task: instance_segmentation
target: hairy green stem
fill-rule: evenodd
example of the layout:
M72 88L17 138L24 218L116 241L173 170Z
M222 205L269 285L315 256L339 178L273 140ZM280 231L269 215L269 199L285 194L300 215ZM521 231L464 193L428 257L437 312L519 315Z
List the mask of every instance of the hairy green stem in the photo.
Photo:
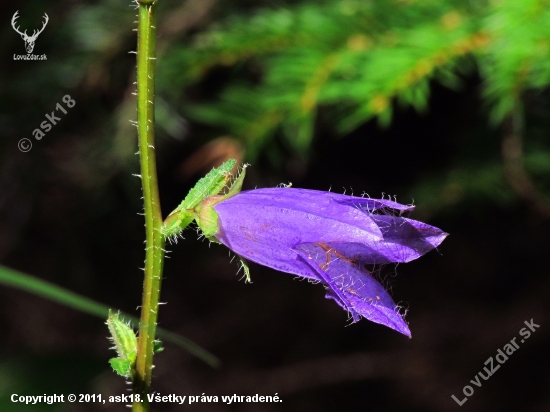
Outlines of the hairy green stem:
M161 232L163 222L162 218L159 198L155 156L154 125L154 95L156 32L156 2L140 0L139 5L137 63L138 132L146 232L146 246L145 275L136 367L133 383L133 391L134 395L133 412L145 412L149 410L149 403L147 398L150 388L153 364L154 344L157 322L158 308L164 257L164 238ZM135 401L139 394L139 402Z

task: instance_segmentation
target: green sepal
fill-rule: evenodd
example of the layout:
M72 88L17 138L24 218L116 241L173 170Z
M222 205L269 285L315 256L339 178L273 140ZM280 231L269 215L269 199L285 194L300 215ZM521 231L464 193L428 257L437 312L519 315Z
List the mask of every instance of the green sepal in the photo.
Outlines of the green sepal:
M218 221L219 217L217 213L214 209L215 205L237 194L241 191L242 186L246 173L246 169L248 165L244 164L239 174L232 183L226 194L208 197L199 203L195 208L196 215L195 219L197 224L206 238L212 238L219 230Z
M217 168L212 169L207 175L200 179L187 195L180 205L176 210L190 209L193 208L204 199L209 196L216 195L225 187L231 176L231 171L234 167L236 163L236 159L230 159Z
M243 182L246 175L246 168L250 165L246 164L245 163L242 167L240 172L233 182L231 184L228 191L224 196L224 200L235 195L241 191Z
M173 211L170 214L165 221L162 230L164 237L169 237L176 236L195 219L195 213L194 208L202 201L206 198L212 196L219 194L226 186L231 177L231 172L237 161L233 159L229 159L219 167L212 170L205 176L199 180L196 184L190 191L180 205Z
M252 283L251 279L250 272L248 265L248 261L246 259L239 255L236 255L239 257L241 265L241 267L243 270L246 278L245 283Z

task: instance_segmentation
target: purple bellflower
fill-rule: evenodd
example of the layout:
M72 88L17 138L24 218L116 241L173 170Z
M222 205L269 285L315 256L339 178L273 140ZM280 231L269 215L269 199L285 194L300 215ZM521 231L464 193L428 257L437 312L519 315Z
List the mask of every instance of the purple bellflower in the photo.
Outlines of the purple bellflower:
M260 189L239 192L244 172L237 178L238 189L225 195L205 197L193 211L198 224L206 236L223 244L243 258L277 270L322 283L327 289L326 297L334 300L343 308L349 312L354 322L363 317L391 328L409 337L411 333L392 298L384 288L365 267L365 265L408 262L437 247L448 234L439 229L421 222L402 217L402 213L412 211L414 206L406 206L390 200L365 198L320 191L284 187Z

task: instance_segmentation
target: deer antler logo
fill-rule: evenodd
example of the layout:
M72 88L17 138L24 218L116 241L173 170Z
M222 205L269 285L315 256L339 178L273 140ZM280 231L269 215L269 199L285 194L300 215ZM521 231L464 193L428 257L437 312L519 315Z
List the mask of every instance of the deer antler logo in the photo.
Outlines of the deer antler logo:
M42 28L39 30L34 30L32 35L30 36L27 35L26 30L24 32L20 32L19 27L16 27L16 20L19 18L18 11L16 11L12 18L11 24L14 30L19 34L20 34L25 43L25 47L28 54L32 53L36 40L39 34L43 31L47 24L49 20L48 14L44 13L44 20Z

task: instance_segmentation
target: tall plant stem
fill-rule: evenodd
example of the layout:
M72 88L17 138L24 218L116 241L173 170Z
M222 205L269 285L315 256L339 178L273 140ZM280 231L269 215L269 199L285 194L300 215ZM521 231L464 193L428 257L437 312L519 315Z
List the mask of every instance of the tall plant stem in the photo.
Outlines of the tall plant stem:
M136 367L133 382L133 391L134 395L133 412L145 412L149 410L149 404L147 397L150 387L153 363L154 347L164 256L164 239L160 231L163 224L159 198L155 156L154 124L154 97L156 30L156 2L140 0L139 5L137 63L138 133L146 232L146 246L145 275ZM140 400L136 402L137 394Z

